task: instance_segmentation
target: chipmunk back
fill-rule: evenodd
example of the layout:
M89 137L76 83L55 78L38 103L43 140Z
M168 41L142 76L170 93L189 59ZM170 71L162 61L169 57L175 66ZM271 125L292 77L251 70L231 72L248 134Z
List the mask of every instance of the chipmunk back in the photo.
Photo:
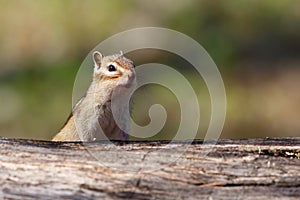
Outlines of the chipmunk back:
M136 85L136 76L133 62L125 57L124 57L122 53L108 56L102 56L102 54L97 51L95 51L92 58L94 63L93 80L84 97L82 97L74 107L72 113L63 127L57 135L51 141L89 141L109 139L118 140L127 140L130 129L130 119L128 97ZM118 101L112 101L112 98L116 98ZM121 123L122 128L118 127ZM114 109L118 112L113 112Z

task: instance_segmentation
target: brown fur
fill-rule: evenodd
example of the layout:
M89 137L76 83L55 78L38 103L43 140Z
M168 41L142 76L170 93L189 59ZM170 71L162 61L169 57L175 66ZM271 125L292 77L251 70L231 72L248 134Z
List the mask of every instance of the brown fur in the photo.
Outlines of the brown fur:
M57 135L53 139L53 141L91 141L100 139L100 140L104 139L103 134L109 139L120 140L126 140L128 137L117 125L113 118L111 108L111 95L116 88L121 88L120 98L123 98L122 95L127 94L129 88L135 87L135 74L133 62L120 54L113 55L104 57L99 53L94 61L95 67L94 69L93 80L85 96L76 104L70 117L67 121L65 125ZM121 112L118 118L122 119L122 123L124 123L126 128L127 133L129 130L130 117L126 111L129 109L127 105L121 101L120 105L116 105ZM117 71L111 72L107 70L109 63L117 63L116 70Z

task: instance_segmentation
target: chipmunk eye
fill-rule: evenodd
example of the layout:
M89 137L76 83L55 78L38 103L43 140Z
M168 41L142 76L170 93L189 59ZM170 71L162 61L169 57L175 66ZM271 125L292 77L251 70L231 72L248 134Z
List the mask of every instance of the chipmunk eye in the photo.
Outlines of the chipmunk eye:
M111 64L111 65L108 66L108 69L110 72L115 71L116 71L116 70L115 66Z

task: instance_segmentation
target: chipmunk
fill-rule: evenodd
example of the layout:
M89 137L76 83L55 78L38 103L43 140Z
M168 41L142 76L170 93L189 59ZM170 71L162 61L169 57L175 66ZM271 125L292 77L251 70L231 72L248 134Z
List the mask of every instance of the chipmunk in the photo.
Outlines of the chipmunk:
M90 141L107 139L118 140L127 140L130 127L129 103L124 102L126 98L123 96L129 95L132 90L136 85L136 76L133 62L122 55L123 53L107 56L103 56L100 52L96 51L91 55L94 63L93 79L85 95L77 103L74 107L66 123L60 131L51 141ZM123 128L121 129L116 123L115 119L121 122ZM113 116L113 107L118 111L116 115ZM112 101L113 96L118 100Z

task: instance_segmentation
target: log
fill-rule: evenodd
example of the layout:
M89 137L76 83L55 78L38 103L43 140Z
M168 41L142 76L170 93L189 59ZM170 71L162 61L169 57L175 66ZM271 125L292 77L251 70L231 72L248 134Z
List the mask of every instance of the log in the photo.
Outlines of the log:
M212 199L300 199L300 137L295 138L275 138L209 141L204 143L200 140L191 141L179 141L175 142L165 141L93 142L89 143L73 142L56 142L14 139L0 138L0 199Z

